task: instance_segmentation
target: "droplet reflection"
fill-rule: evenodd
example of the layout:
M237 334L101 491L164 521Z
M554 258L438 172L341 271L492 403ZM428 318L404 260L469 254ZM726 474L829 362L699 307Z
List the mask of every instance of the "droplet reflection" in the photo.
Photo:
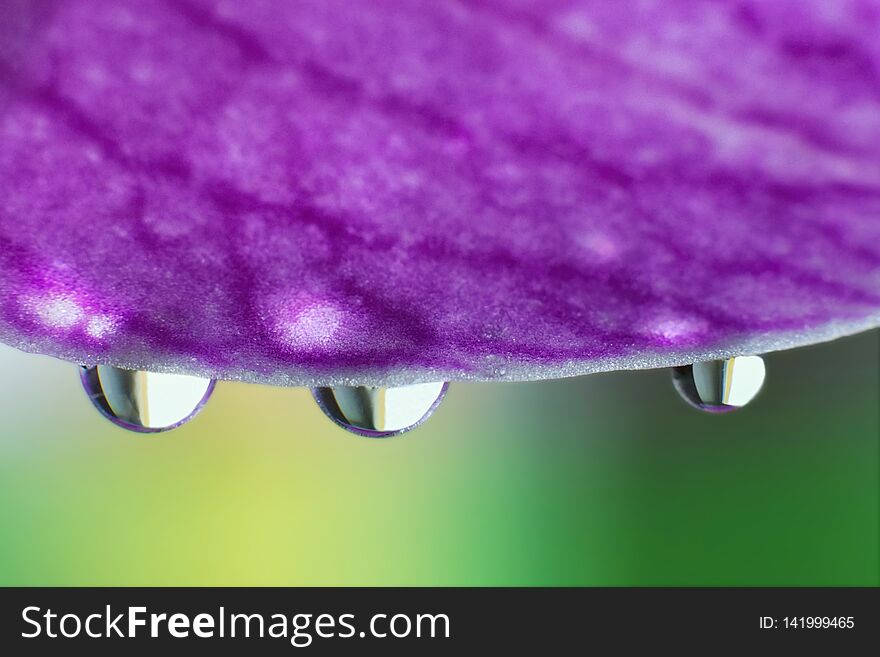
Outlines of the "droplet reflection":
M765 378L765 364L759 356L741 356L722 360L707 361L686 366L673 368L673 382L676 389L683 399L696 408L707 412L720 413L738 409L749 403L759 393Z
M311 390L319 406L328 417L347 431L367 437L386 437L396 435L412 429L431 415L445 395L448 387L448 383L438 382L386 388L362 386L322 387Z
M199 412L210 396L215 384L213 380L184 375L128 370L106 365L81 367L81 380L86 391L96 408L108 419L122 428L135 432L150 433L170 430L190 420Z

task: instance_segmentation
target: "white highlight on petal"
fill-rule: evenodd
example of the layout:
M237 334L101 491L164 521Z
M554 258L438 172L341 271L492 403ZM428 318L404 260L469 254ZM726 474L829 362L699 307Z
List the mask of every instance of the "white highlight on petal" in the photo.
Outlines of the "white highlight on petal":
M22 299L22 307L46 327L68 331L81 330L94 339L102 339L116 331L119 323L117 317L94 310L93 304L70 292L53 291L37 293Z
M83 309L72 296L59 294L30 299L28 305L44 325L54 328L71 328L81 321L84 315Z
M620 250L616 242L605 233L595 232L579 237L578 242L590 255L594 260L603 263L609 262L617 258L620 254Z
M705 331L707 327L705 321L697 318L669 315L671 316L661 316L656 318L648 324L645 334L656 336L673 343L685 341Z
M315 302L297 311L288 319L280 321L277 326L282 338L288 345L298 347L327 346L342 324L344 313L333 305L321 302Z
M560 18L557 22L557 27L564 33L580 41L587 41L595 35L594 20L585 12L571 11Z
M93 315L89 319L85 329L87 334L92 337L98 339L104 338L115 331L116 323L114 319L106 315Z

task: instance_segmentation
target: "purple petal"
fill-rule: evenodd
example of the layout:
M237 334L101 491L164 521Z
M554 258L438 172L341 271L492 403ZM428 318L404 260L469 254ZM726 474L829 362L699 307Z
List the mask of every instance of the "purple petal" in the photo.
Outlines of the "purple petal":
M624 2L346 2L70 1L51 3L18 0L0 8L0 341L75 361L281 384L398 383L423 380L544 378L619 368L651 367L798 346L880 325L880 3L872 1Z

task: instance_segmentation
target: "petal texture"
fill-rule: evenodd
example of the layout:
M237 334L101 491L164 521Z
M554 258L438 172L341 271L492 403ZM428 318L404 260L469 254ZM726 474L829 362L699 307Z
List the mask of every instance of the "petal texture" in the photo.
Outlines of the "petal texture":
M428 380L546 378L619 368L653 367L803 345L878 326L880 317L880 2L865 0L587 2L248 1L10 0L0 10L0 341L75 361L279 384L398 383Z

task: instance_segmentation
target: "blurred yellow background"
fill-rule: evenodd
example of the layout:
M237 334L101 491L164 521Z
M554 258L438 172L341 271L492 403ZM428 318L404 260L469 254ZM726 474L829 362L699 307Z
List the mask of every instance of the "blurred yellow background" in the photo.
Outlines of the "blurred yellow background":
M75 365L0 347L4 376L0 406L0 585L880 585L880 449L878 331L831 343L767 356L768 380L759 398L736 415L712 416L693 411L677 398L666 371L622 372L566 380L517 384L454 384L434 417L412 434L376 441L344 433L323 416L307 391L221 382L200 416L177 431L155 435L128 434L103 420L84 396Z

